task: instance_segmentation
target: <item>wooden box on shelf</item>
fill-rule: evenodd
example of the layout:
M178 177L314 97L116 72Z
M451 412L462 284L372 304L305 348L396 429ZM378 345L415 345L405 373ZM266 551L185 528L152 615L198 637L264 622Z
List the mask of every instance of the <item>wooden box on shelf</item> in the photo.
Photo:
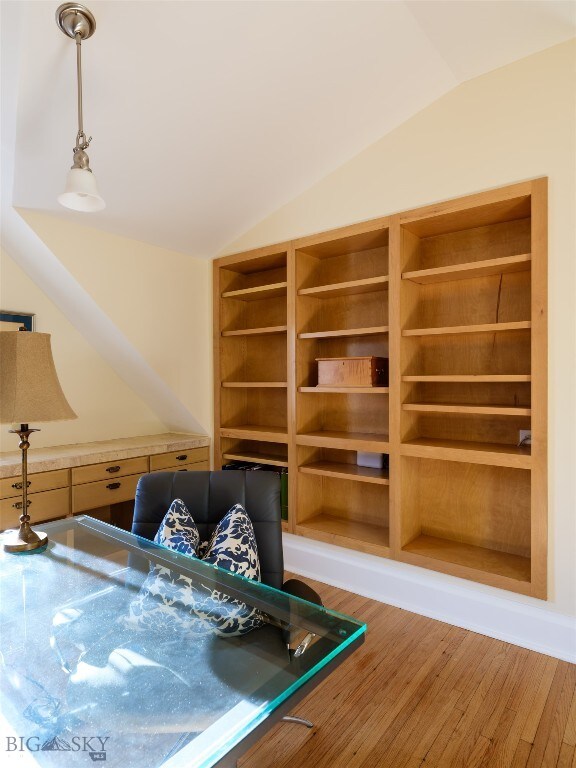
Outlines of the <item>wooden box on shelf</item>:
M363 357L321 358L317 358L318 368L318 386L342 386L375 387L388 386L388 358L365 356Z

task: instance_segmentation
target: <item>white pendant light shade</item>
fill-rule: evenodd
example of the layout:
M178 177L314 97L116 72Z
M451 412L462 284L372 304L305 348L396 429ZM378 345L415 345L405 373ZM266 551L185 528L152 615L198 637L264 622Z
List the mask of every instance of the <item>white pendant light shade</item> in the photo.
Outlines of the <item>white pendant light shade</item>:
M101 210L105 208L105 203L101 196L99 195L94 174L89 170L73 168L68 172L64 194L58 195L58 202L63 206L70 209L82 212L93 212Z

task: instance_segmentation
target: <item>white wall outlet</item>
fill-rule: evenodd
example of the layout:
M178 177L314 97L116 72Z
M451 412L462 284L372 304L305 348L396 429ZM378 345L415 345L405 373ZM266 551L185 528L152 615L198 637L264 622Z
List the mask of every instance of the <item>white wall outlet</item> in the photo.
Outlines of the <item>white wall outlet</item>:
M531 430L519 430L519 445L531 445Z

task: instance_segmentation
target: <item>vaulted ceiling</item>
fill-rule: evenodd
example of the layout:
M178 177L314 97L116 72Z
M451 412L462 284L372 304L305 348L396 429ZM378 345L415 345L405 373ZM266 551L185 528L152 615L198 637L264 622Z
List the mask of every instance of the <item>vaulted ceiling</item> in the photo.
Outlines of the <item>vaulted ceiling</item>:
M576 7L573 2L552 0L421 0L310 0L193 2L84 0L98 20L96 34L83 44L85 131L94 137L89 157L107 208L97 215L66 212L56 202L70 164L76 131L74 43L58 30L53 17L59 2L18 2L22 20L19 45L18 104L13 204L83 221L91 226L201 257L213 257L223 246L443 94L468 79L565 40L576 34Z

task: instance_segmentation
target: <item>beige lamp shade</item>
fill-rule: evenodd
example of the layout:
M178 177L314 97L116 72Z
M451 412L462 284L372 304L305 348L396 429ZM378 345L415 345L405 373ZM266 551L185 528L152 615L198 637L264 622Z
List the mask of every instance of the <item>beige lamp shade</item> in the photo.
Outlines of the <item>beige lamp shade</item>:
M50 334L24 331L0 331L0 424L23 424L73 419L77 417L67 401L60 385L52 356Z

